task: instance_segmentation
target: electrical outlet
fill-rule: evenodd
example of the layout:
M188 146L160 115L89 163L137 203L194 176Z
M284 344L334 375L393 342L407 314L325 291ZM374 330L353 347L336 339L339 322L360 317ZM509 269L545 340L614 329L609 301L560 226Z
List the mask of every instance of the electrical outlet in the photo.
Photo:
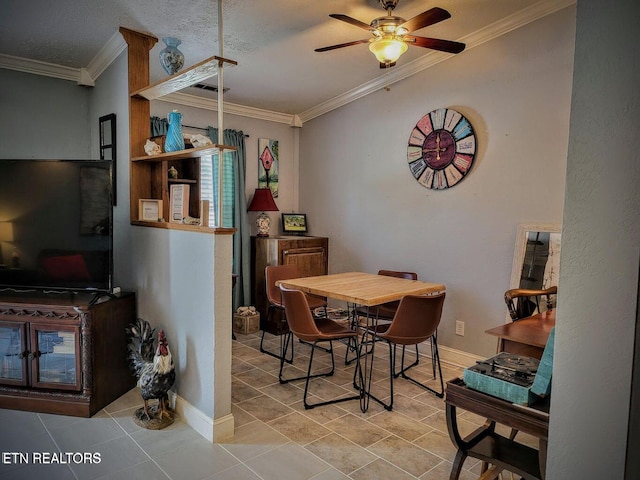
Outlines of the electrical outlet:
M463 336L464 336L464 333L465 325L463 321L456 321L455 330L456 335Z

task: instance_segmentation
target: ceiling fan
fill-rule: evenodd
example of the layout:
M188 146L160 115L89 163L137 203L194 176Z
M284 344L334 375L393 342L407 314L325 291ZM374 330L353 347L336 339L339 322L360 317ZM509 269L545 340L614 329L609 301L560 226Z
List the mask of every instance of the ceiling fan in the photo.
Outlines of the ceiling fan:
M447 19L451 17L450 12L438 7L434 7L408 20L391 14L400 0L379 0L382 7L387 11L387 15L376 18L369 25L363 22L343 14L330 14L331 17L361 28L370 31L374 37L367 39L359 40L315 49L316 52L323 52L358 44L369 43L369 49L376 57L380 63L380 68L388 68L394 66L401 55L408 49L408 44L449 53L461 53L467 45L463 43L453 41L409 35L412 32Z

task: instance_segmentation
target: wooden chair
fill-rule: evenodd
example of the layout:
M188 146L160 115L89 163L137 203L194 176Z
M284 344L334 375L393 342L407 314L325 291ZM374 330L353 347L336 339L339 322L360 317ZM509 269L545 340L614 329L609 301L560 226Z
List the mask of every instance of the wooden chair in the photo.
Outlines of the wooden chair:
M293 345L292 336L286 320L286 314L282 303L280 290L276 284L277 281L300 277L301 275L297 266L292 264L287 265L267 266L265 269L265 274L266 292L269 303L267 311L267 316L262 333L260 345L260 351L279 359L284 358L287 363L292 363L293 359ZM271 333L280 337L280 351L278 354L264 349L264 341L266 330L266 325L271 325L271 317L279 311L281 315L281 322L280 327ZM326 300L312 296L308 296L308 301L310 309L314 309L320 307L326 307L327 304ZM290 345L291 349L290 357L286 360L286 355Z
M557 286L553 286L543 290L523 289L511 289L506 291L504 295L504 299L508 309L511 319L514 321L531 316L536 312L540 312L540 303L543 296L546 300L546 306L547 310L553 308L554 302L552 296L557 294Z
M287 379L283 379L284 357L281 358L279 376L279 380L282 384L298 380L305 379L305 387L303 397L303 403L306 410L319 406L363 398L361 388L357 395L343 397L311 404L307 402L310 380L317 377L334 375L335 363L332 341L337 340L344 340L349 339L356 343L356 373L360 373L360 359L357 344L357 332L334 321L326 318L313 318L307 296L299 290L291 290L280 286L282 301L285 311L285 316L291 332L300 339L311 345L311 351L306 375L299 377ZM318 344L326 341L329 345L326 351L331 354L331 370L315 374L311 374L314 355ZM359 385L363 385L362 380Z
M368 328L368 332L375 336L374 340L385 340L389 346L390 376L390 402L386 404L372 395L374 399L388 410L392 410L393 404L393 383L394 377L400 376L433 393L441 399L444 393L444 386L437 344L437 331L441 318L443 306L446 293L435 295L424 296L420 295L408 295L402 298L391 324L382 331L375 327ZM437 367L441 390L437 391L407 375L406 371L417 363L404 367L404 347L412 345L417 345L427 340L432 339L432 357L434 361L434 379L436 378L435 369ZM403 349L400 372L395 374L396 348L399 344Z

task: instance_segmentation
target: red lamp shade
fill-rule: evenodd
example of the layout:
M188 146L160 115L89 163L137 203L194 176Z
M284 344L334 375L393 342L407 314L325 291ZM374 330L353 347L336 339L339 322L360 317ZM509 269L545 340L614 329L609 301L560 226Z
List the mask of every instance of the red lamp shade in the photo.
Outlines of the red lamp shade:
M252 201L248 207L247 211L278 211L278 208L273 198L270 188L256 188Z
M247 210L250 211L258 211L263 212L256 218L256 223L258 232L257 235L261 237L269 237L270 220L265 211L278 211L278 208L273 198L270 188L256 188L253 198Z

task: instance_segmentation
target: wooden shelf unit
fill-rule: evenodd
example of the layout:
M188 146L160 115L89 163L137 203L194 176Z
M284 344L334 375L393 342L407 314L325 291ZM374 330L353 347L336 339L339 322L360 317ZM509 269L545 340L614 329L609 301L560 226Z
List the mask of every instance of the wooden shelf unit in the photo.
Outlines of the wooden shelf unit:
M152 35L120 27L120 31L128 45L130 140L130 224L160 228L169 228L165 222L139 222L139 199L153 199L162 200L163 207L162 218L168 221L170 205L170 184L185 183L190 184L189 215L193 217L200 217L200 165L201 157L221 153L225 150L236 150L232 146L217 144L155 155L145 155L144 144L150 137L150 100L157 99L185 88L216 75L222 68L238 65L235 61L214 56L156 83L149 85L149 52L158 40ZM207 227L196 227L192 225L170 224L172 229L212 231ZM180 179L169 179L168 170L172 166L178 170Z

